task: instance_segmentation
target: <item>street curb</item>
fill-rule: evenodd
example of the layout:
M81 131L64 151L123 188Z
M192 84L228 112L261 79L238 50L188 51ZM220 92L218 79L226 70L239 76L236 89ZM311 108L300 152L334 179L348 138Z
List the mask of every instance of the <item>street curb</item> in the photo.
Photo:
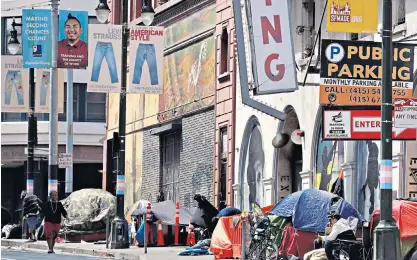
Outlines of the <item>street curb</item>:
M112 258L130 260L147 260L146 256L139 255L134 255L121 252L115 252L108 250L97 250L93 249L77 248L65 246L61 246L58 242L55 246L55 249L65 253L85 255ZM43 250L48 250L47 244L41 244L27 243L24 241L19 241L1 240L1 247L19 247L24 248L30 250L30 249Z

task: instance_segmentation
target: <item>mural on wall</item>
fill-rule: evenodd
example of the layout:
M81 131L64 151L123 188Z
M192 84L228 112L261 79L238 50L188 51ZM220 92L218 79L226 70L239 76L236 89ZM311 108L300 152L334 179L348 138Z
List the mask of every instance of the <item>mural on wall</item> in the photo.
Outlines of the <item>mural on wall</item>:
M211 29L215 26L216 22L216 7L209 7L201 11L191 15L181 21L174 24L170 26L165 29L165 48L168 48L176 44L184 41L192 37Z
M264 184L263 186L264 172L265 157L262 142L262 135L259 126L254 126L250 134L248 145L248 149L246 157L246 163L244 177L245 184L244 187L244 210L252 209L253 202L259 206L264 206Z
M158 121L162 121L214 104L215 96L215 40L212 35L202 40L191 45L169 54L164 57L164 91L160 96ZM183 42L214 28L216 23L216 7L209 7L182 20L165 29L165 48L169 48L179 43Z
M323 141L321 132L320 134L320 141L318 146L318 150L316 160L316 174L315 187L316 189L325 190L330 192L333 184L336 180L341 170L341 166L344 162L344 141Z
M206 106L214 104L215 78L215 57L214 38L210 37L202 41L169 55L164 57L164 91L160 98L160 110L159 121L163 121Z
M357 158L356 162L357 184L356 191L357 189L357 208L364 217L369 220L370 216L374 210L379 208L380 203L379 192L379 177L380 155L380 141L361 141L357 143Z

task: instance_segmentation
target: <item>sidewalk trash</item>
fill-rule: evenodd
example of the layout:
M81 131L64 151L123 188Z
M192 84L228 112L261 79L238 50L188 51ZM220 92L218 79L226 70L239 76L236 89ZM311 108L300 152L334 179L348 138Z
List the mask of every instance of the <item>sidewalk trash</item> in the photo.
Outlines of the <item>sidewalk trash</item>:
M195 245L191 247L185 249L177 254L179 256L189 256L208 255L213 255L213 253L209 251L211 240L212 239L206 239L200 241Z

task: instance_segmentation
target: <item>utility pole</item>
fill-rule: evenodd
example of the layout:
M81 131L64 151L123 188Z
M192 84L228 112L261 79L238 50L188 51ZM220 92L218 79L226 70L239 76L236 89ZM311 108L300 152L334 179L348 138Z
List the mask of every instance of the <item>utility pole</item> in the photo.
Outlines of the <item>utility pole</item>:
M49 102L50 106L49 121L49 154L48 185L48 193L53 190L58 191L58 109L57 111L58 97L57 81L58 77L57 61L58 51L58 32L59 34L58 25L58 12L59 0L51 0L52 22L52 67L50 71L50 82L51 82Z
M67 96L66 127L66 153L73 154L73 69L67 69ZM66 179L65 190L66 196L69 196L73 191L73 167L69 168L66 168L66 172L65 181Z
M129 248L128 228L128 224L124 216L124 197L125 175L125 146L126 124L126 95L127 73L127 53L129 34L130 31L128 25L128 8L129 0L123 0L122 7L122 57L121 64L122 68L121 77L121 87L119 111L119 144L115 146L119 149L115 151L118 155L116 187L117 212L116 217L112 222L111 229L112 236L111 247L113 249ZM115 143L118 140L114 140Z
M382 68L383 72L382 77L382 93L381 116L381 141L382 159L380 173L380 197L381 203L380 216L380 221L375 230L374 237L374 249L373 260L399 260L401 255L400 249L399 231L392 217L392 124L393 103L392 96L392 80L393 58L392 27L392 0L383 0L383 17L382 40Z
M37 143L37 120L34 115L35 111L35 93L34 68L29 68L29 84L30 88L29 93L29 106L28 129L28 145L27 168L27 192L34 194L34 150Z

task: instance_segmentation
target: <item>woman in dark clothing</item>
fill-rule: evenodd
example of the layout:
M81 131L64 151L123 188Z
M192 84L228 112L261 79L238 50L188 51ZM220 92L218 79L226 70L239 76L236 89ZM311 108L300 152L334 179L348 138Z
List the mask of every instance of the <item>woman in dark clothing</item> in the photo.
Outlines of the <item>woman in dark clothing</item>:
M67 213L62 204L58 199L58 193L55 191L50 191L50 200L43 205L43 211L45 218L44 228L49 249L48 253L54 253L53 249L55 244L55 240L60 230L61 218L61 214L67 219Z

